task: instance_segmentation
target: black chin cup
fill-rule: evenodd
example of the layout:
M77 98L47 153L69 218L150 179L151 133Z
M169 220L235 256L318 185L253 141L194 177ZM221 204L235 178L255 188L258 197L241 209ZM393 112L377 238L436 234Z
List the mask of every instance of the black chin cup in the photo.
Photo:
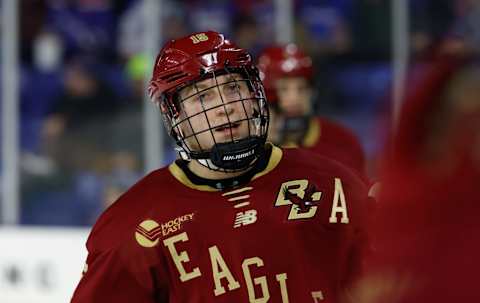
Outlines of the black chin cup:
M221 143L215 144L210 153L210 159L214 165L220 168L228 170L241 170L249 167L256 158L263 152L265 141L265 139L253 137L245 139L235 142Z
M282 131L288 133L300 133L304 132L308 129L310 117L306 116L298 116L296 117L285 117L283 123L282 127Z
M296 117L285 117L280 128L280 142L283 142L289 138L288 140L292 140L292 138L299 138L303 137L308 129L309 125L310 118L307 116L298 116Z

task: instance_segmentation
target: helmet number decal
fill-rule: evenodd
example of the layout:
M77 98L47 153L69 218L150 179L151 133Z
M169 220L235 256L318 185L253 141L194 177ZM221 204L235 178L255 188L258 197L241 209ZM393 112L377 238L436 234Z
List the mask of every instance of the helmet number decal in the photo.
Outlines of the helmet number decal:
M207 41L209 39L207 35L204 33L199 33L194 35L193 35L189 37L191 39L193 44L197 44L201 42Z

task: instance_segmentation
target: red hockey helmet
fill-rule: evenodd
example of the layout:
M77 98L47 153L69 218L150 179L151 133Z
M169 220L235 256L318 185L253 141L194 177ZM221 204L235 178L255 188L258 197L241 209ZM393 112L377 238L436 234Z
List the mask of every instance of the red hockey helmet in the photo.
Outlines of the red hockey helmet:
M169 134L173 137L180 148L180 155L185 159L198 159L200 163L214 170L232 171L245 169L254 163L263 149L267 134L268 122L268 113L263 86L259 77L259 73L248 52L229 41L221 34L211 31L193 34L167 43L157 56L148 90L152 101L159 105ZM184 100L192 100L196 97L202 103L203 115L207 118L207 110L203 105L202 92L208 89L220 90L220 86L226 84L217 82L218 77L229 74L235 74L240 76L227 81L236 82L243 82L248 88L250 96L243 96L239 91L235 100L223 101L223 97L218 108L224 109L228 119L227 128L234 127L235 123L240 121L234 121L228 116L226 104L234 102L242 102L244 112L243 117L248 123L249 133L248 137L239 139L232 136L228 142L216 142L214 133L216 129L212 122L207 119L208 129L199 131L192 129L193 134L186 135L182 128L182 124L190 124L190 117L181 114L184 110ZM214 143L213 147L200 146L191 147L186 139L192 138L199 143L198 136L206 131L210 133ZM206 89L199 89L195 84L206 79L214 79L214 85ZM184 88L195 86L194 94L182 99L179 92ZM246 101L253 103L253 110L247 113Z
M258 59L258 67L260 71L260 77L263 82L267 96L268 101L271 103L277 102L277 97L275 91L275 81L280 78L289 77L301 77L311 81L313 77L312 59L294 44L291 43L283 46L274 46L266 48L260 55Z

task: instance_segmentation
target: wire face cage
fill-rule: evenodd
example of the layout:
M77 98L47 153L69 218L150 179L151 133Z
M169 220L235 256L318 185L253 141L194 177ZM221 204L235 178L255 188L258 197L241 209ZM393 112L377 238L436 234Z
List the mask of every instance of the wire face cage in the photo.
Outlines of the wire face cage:
M243 66L206 72L205 70L199 78L178 88L169 95L163 94L159 102L167 129L179 147L179 152L182 158L187 160L196 159L203 165L213 170L226 171L235 171L245 169L253 165L264 147L268 129L269 115L263 86L255 69Z

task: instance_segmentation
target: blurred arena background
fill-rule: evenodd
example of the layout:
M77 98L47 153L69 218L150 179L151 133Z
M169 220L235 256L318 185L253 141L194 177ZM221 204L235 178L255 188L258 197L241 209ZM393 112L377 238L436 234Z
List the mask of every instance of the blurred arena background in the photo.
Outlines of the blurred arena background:
M425 58L433 50L455 53L476 52L480 49L480 3L473 0L185 0L2 0L0 4L1 68L0 81L1 104L0 215L0 303L44 302L53 303L67 302L80 277L86 252L84 246L89 228L104 209L146 172L166 164L174 159L173 145L164 134L158 112L146 99L144 86L156 53L165 41L193 32L211 29L223 33L256 56L263 47L276 43L296 42L314 58L316 99L315 112L348 125L360 139L367 153L370 177L376 179L379 156L392 133L405 90L422 70Z

